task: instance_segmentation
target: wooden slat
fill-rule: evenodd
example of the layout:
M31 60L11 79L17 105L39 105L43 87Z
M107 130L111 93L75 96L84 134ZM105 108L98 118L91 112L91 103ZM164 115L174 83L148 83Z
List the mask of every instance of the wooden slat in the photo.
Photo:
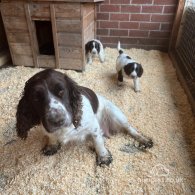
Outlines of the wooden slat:
M59 60L60 64L60 68L65 69L79 70L83 70L83 63L81 59L74 59L60 58Z
M19 17L21 18L15 17L6 17L8 16L4 17L4 22L5 28L6 28L8 32L28 32L28 28L27 24L26 19L25 17Z
M59 68L59 47L57 34L56 19L55 13L55 9L54 5L50 5L51 14L51 18L52 28L53 38L55 53L55 67L58 68Z
M34 56L20 55L14 54L14 58L15 60L14 65L25 66L29 66L33 67L34 66L33 57Z
M179 1L178 5L177 10L174 21L171 35L169 47L169 51L175 48L177 39L180 26L181 21L183 14L183 12L185 4L185 0L179 0Z
M82 41L82 39L81 34L69 33L58 33L58 37L59 45L68 46L74 46L81 47Z
M92 22L94 22L95 13L96 12L92 11L85 17L84 16L84 20L83 27L84 29L88 27Z
M95 38L95 24L93 21L93 24L92 22L84 32L84 43L86 43L90 40Z
M76 20L72 20L70 19L66 20L62 19L64 20L56 20L56 27L58 32L68 32L81 33L81 23L80 19Z
M46 68L55 68L55 63L56 65L55 58L54 56L43 55L39 55L38 57L38 61L39 67Z
M40 4L38 3L34 3L30 5L31 16L33 20L40 19L38 18L46 19L50 19L51 15L50 14L50 8L49 3Z
M6 2L8 3L1 3L1 11L2 15L6 16L10 16L23 17L25 16L24 5L23 7L23 2L8 2L10 3Z
M13 43L30 43L30 38L29 33L25 32L23 33L19 32L19 33L14 32L10 32L7 34L7 38L8 37L10 42Z
M70 19L76 18L80 18L81 15L80 10L80 4L78 3L64 3L62 4L56 4L55 6L56 14L56 18L72 18Z
M92 11L94 11L94 4L93 3L89 3L87 4L83 4L83 17L85 17Z
M71 47L67 47L63 46L65 47L59 47L59 57L62 58L71 58L78 59L82 59L82 50L81 48Z
M25 4L25 10L26 18L28 26L29 32L31 43L32 50L33 56L34 66L37 67L38 67L37 57L38 51L38 45L37 41L36 34L35 24L32 22L31 17L30 8L29 4Z
M10 47L12 50L13 52L14 50L14 54L23 55L28 55L32 56L32 49L30 45L23 44L19 43L12 43L11 42Z

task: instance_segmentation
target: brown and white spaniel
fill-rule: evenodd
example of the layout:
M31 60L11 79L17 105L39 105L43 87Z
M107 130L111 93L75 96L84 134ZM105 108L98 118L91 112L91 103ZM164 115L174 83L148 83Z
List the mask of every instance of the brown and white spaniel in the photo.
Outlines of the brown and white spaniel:
M65 144L73 140L80 141L85 140L86 137L91 136L92 140L93 140L97 155L97 161L98 165L104 164L109 165L112 161L111 153L105 148L103 136L108 136L112 133L125 129L131 136L137 140L142 148L149 148L153 146L152 140L145 137L139 133L128 123L127 119L120 109L108 100L101 96L94 93L91 89L77 85L73 80L63 73L50 69L46 69L36 74L26 82L22 96L17 107L16 119L17 118L16 128L18 136L23 139L27 138L28 132L33 126L41 124L44 128L44 133L48 138L48 142L42 150L45 155L52 155L57 152L61 144Z

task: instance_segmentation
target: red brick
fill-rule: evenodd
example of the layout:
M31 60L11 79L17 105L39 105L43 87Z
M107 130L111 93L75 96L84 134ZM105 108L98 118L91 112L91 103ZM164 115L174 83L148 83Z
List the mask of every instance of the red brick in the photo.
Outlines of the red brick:
M140 13L141 9L141 6L129 5L121 5L121 12L126 12L130 13L128 12L135 13Z
M108 36L110 37L103 36L102 35L100 39L104 45L104 43L113 43L117 45L119 39L117 38L119 37L114 37Z
M143 30L159 30L160 26L160 23L140 23L140 29Z
M100 12L119 12L120 10L120 6L118 5L104 5L104 4L100 6Z
M110 0L110 4L129 4L130 2L130 0Z
M170 36L170 32L164 31L150 31L150 36L148 36L154 38L155 37L162 38L166 38Z
M107 29L97 29L97 35L108 35L109 34L109 30Z
M162 13L163 7L164 6L142 6L142 13Z
M138 40L138 44L147 45L163 45L169 41L169 39L165 38L159 38L161 39L157 38L146 38L148 39L144 38L139 38Z
M103 28L118 28L119 24L118 22L108 21L100 21L100 26L98 27Z
M117 21L115 20L120 21L129 21L129 14L111 14L110 16L110 20L111 20L115 21L113 20Z
M126 38L120 37L119 39L121 43L121 45L124 49L124 44L136 44L137 42L138 41L134 38L128 38L130 37Z
M125 37L123 36L128 36L128 30L123 30L111 29L110 32L110 36L120 36L118 37L122 36Z
M176 13L176 6L174 5L172 6L164 6L164 10L163 13Z
M171 23L163 23L162 22L161 27L160 29L166 31L171 31L173 24Z
M178 1L179 0L154 0L153 4L164 5L177 5Z
M174 18L174 15L161 15L153 14L151 18L151 21L154 22L172 22Z
M152 4L152 0L132 0L131 3L134 4Z
M109 20L109 13L97 13L97 20Z
M120 29L138 29L139 27L139 23L137 22L120 22Z
M131 37L148 37L148 33L149 31L135 30L130 30L129 35Z
M150 21L150 14L131 14L130 20L133 21Z

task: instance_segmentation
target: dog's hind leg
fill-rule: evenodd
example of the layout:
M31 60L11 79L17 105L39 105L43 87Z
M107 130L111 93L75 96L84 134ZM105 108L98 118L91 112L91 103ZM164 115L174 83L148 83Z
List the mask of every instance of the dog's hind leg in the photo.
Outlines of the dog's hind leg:
M114 131L121 130L126 130L133 138L139 142L140 147L145 148L151 148L153 145L153 141L149 138L147 138L140 133L134 128L130 125L126 117L118 107L117 107L109 101L108 101L106 109L106 111L108 114L110 123L109 125L110 129Z

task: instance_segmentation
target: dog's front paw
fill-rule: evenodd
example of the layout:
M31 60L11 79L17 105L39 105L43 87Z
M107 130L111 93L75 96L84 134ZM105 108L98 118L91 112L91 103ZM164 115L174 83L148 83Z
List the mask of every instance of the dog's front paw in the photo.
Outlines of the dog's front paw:
M109 150L108 153L106 156L98 156L97 159L97 164L98 166L107 165L107 166L111 163L112 163L113 160L112 155Z
M134 91L137 93L142 91L138 88L135 88Z
M61 145L59 144L55 144L57 145L47 145L42 149L42 153L47 156L54 155L56 152L57 154L57 152L61 147Z
M147 141L141 142L140 142L138 147L140 148L138 149L144 150L148 148L152 148L153 147L153 143L152 139L147 139Z

